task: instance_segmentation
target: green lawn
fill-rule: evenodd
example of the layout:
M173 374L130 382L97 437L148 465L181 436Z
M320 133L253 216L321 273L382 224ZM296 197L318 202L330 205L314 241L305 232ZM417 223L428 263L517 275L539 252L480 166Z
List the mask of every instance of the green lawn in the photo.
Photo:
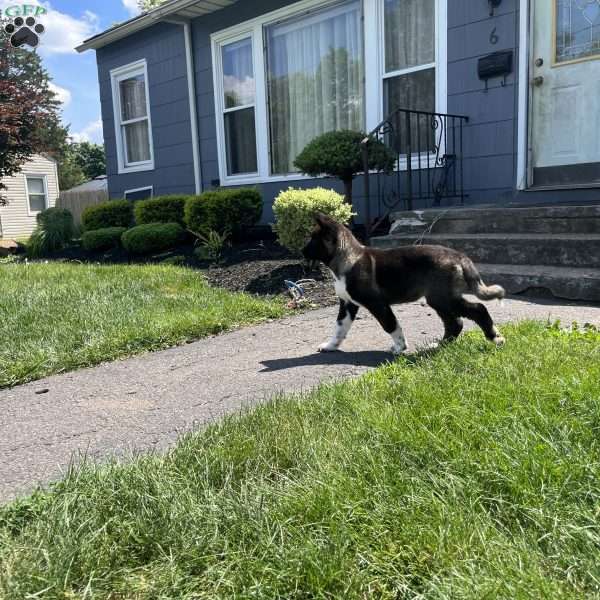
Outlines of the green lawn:
M130 465L79 469L49 492L41 493L0 510L0 597L151 599L279 598L400 599L596 598L600 597L600 336L597 332L562 333L558 329L532 323L502 328L509 342L501 351L490 346L477 332L436 353L416 359L403 358L356 381L324 387L304 397L277 400L241 418L232 418L188 438L165 457L139 457Z
M0 264L0 387L7 387L55 373L159 348L163 348L283 314L283 302L269 301L242 294L235 294L209 287L198 271L171 266L95 266L72 264Z

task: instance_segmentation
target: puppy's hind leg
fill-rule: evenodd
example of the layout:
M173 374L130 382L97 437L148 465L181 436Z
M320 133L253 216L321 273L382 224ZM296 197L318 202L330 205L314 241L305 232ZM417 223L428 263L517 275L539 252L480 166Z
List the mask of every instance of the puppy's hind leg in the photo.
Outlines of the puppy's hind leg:
M452 310L451 306L448 305L448 302L428 298L426 302L433 308L444 323L444 333L443 342L449 342L454 340L461 334L464 325L461 317Z
M483 331L487 339L499 346L504 344L505 340L496 327L490 314L485 305L481 303L471 302L463 298L455 300L453 307L457 313L475 322Z
M319 352L333 352L339 349L340 346L347 336L356 317L359 307L352 303L340 300L340 306L334 334L330 340L322 344L318 349Z

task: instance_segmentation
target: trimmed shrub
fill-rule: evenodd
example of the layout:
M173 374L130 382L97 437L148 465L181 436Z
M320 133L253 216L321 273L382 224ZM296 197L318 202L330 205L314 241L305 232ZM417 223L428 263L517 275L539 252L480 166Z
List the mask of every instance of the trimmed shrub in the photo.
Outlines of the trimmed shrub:
M140 255L154 253L170 249L176 246L185 239L185 230L177 223L154 223L139 225L128 230L123 234L121 240L124 247L129 253Z
M114 227L130 227L133 222L133 203L127 200L113 200L87 207L82 214L82 223L84 230L88 231Z
M348 130L328 132L313 139L301 152L294 161L295 166L305 174L315 177L323 175L338 177L344 184L347 202L352 205L352 183L356 174L363 172L363 160L361 143L367 136L365 132ZM371 139L368 145L368 154L369 168L388 173L393 170L396 158L395 153L379 140Z
M136 202L134 206L134 212L136 224L165 223L177 223L183 226L185 222L184 221L185 206L189 196L177 195L169 195Z
M41 212L36 216L37 226L27 244L27 254L32 258L38 258L59 250L63 248L72 240L74 233L74 224L72 215L69 210L60 208L52 207Z
M88 251L95 251L108 250L114 248L119 247L121 243L121 238L123 234L127 229L124 227L111 227L107 228L99 229L84 232L81 237L83 248Z
M239 188L237 189L222 189L206 192L199 196L191 197L186 204L185 215L185 222L188 229L196 233L205 235L211 230L223 234L229 233L235 238L239 238L246 228L254 226L259 220L262 214L263 205L261 193L256 188Z
M309 189L297 189L291 188L281 192L275 200L273 208L276 219L273 229L277 233L279 242L292 251L299 252L305 244L315 224L314 218L316 213L320 212L328 215L335 220L345 225L350 221L353 215L351 206L346 203L343 196L333 190L328 190L320 187Z

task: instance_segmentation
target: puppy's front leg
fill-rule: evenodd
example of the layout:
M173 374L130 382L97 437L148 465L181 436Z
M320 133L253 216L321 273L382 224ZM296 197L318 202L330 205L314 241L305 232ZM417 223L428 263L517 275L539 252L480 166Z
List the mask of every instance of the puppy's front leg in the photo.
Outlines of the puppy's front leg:
M346 338L355 319L358 311L358 306L352 303L340 300L340 306L335 331L333 336L329 341L322 344L317 351L322 352L333 352L339 349L342 343Z
M390 350L392 354L399 355L406 351L408 347L402 328L398 322L390 306L383 302L378 301L366 306L375 317L386 332L391 336L393 344Z

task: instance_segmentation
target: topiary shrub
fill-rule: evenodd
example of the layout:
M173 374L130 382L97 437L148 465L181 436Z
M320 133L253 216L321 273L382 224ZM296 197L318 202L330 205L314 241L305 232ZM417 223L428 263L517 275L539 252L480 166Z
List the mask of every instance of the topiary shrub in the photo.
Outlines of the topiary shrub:
M352 206L352 183L356 174L363 172L363 158L361 142L367 137L365 133L360 131L341 130L326 133L315 138L304 148L294 161L295 166L305 174L315 177L326 175L337 177L344 183L346 202ZM369 168L388 173L393 170L396 159L395 153L379 140L371 139L368 145Z
M74 223L72 214L69 210L60 208L52 207L41 212L36 216L37 226L30 238L27 244L27 253L30 258L38 258L59 250L63 248L72 240L74 233Z
M133 222L133 204L127 200L113 200L90 206L84 209L82 216L82 223L84 230L88 231L112 227L130 227Z
M185 222L188 229L198 234L206 234L210 231L215 231L222 235L228 233L239 239L246 228L254 226L259 220L262 214L263 204L260 192L254 188L238 188L236 189L222 189L206 192L199 196L191 197L186 204L185 215Z
M134 212L136 224L163 223L178 223L183 226L185 222L184 217L186 203L190 196L178 195L169 195L136 202L134 206Z
M112 249L120 246L123 233L127 230L125 227L111 227L107 228L99 229L84 232L81 237L83 248L88 251L99 251Z
M177 223L154 223L135 226L123 233L121 240L124 248L131 254L141 255L154 253L174 248L176 246L185 239L185 230Z
M328 215L335 220L345 225L350 221L353 215L351 207L344 201L344 197L333 190L328 190L320 187L305 190L290 188L280 193L274 201L273 209L276 219L273 229L277 234L280 243L294 252L299 252L305 244L314 226L315 213L320 212Z

